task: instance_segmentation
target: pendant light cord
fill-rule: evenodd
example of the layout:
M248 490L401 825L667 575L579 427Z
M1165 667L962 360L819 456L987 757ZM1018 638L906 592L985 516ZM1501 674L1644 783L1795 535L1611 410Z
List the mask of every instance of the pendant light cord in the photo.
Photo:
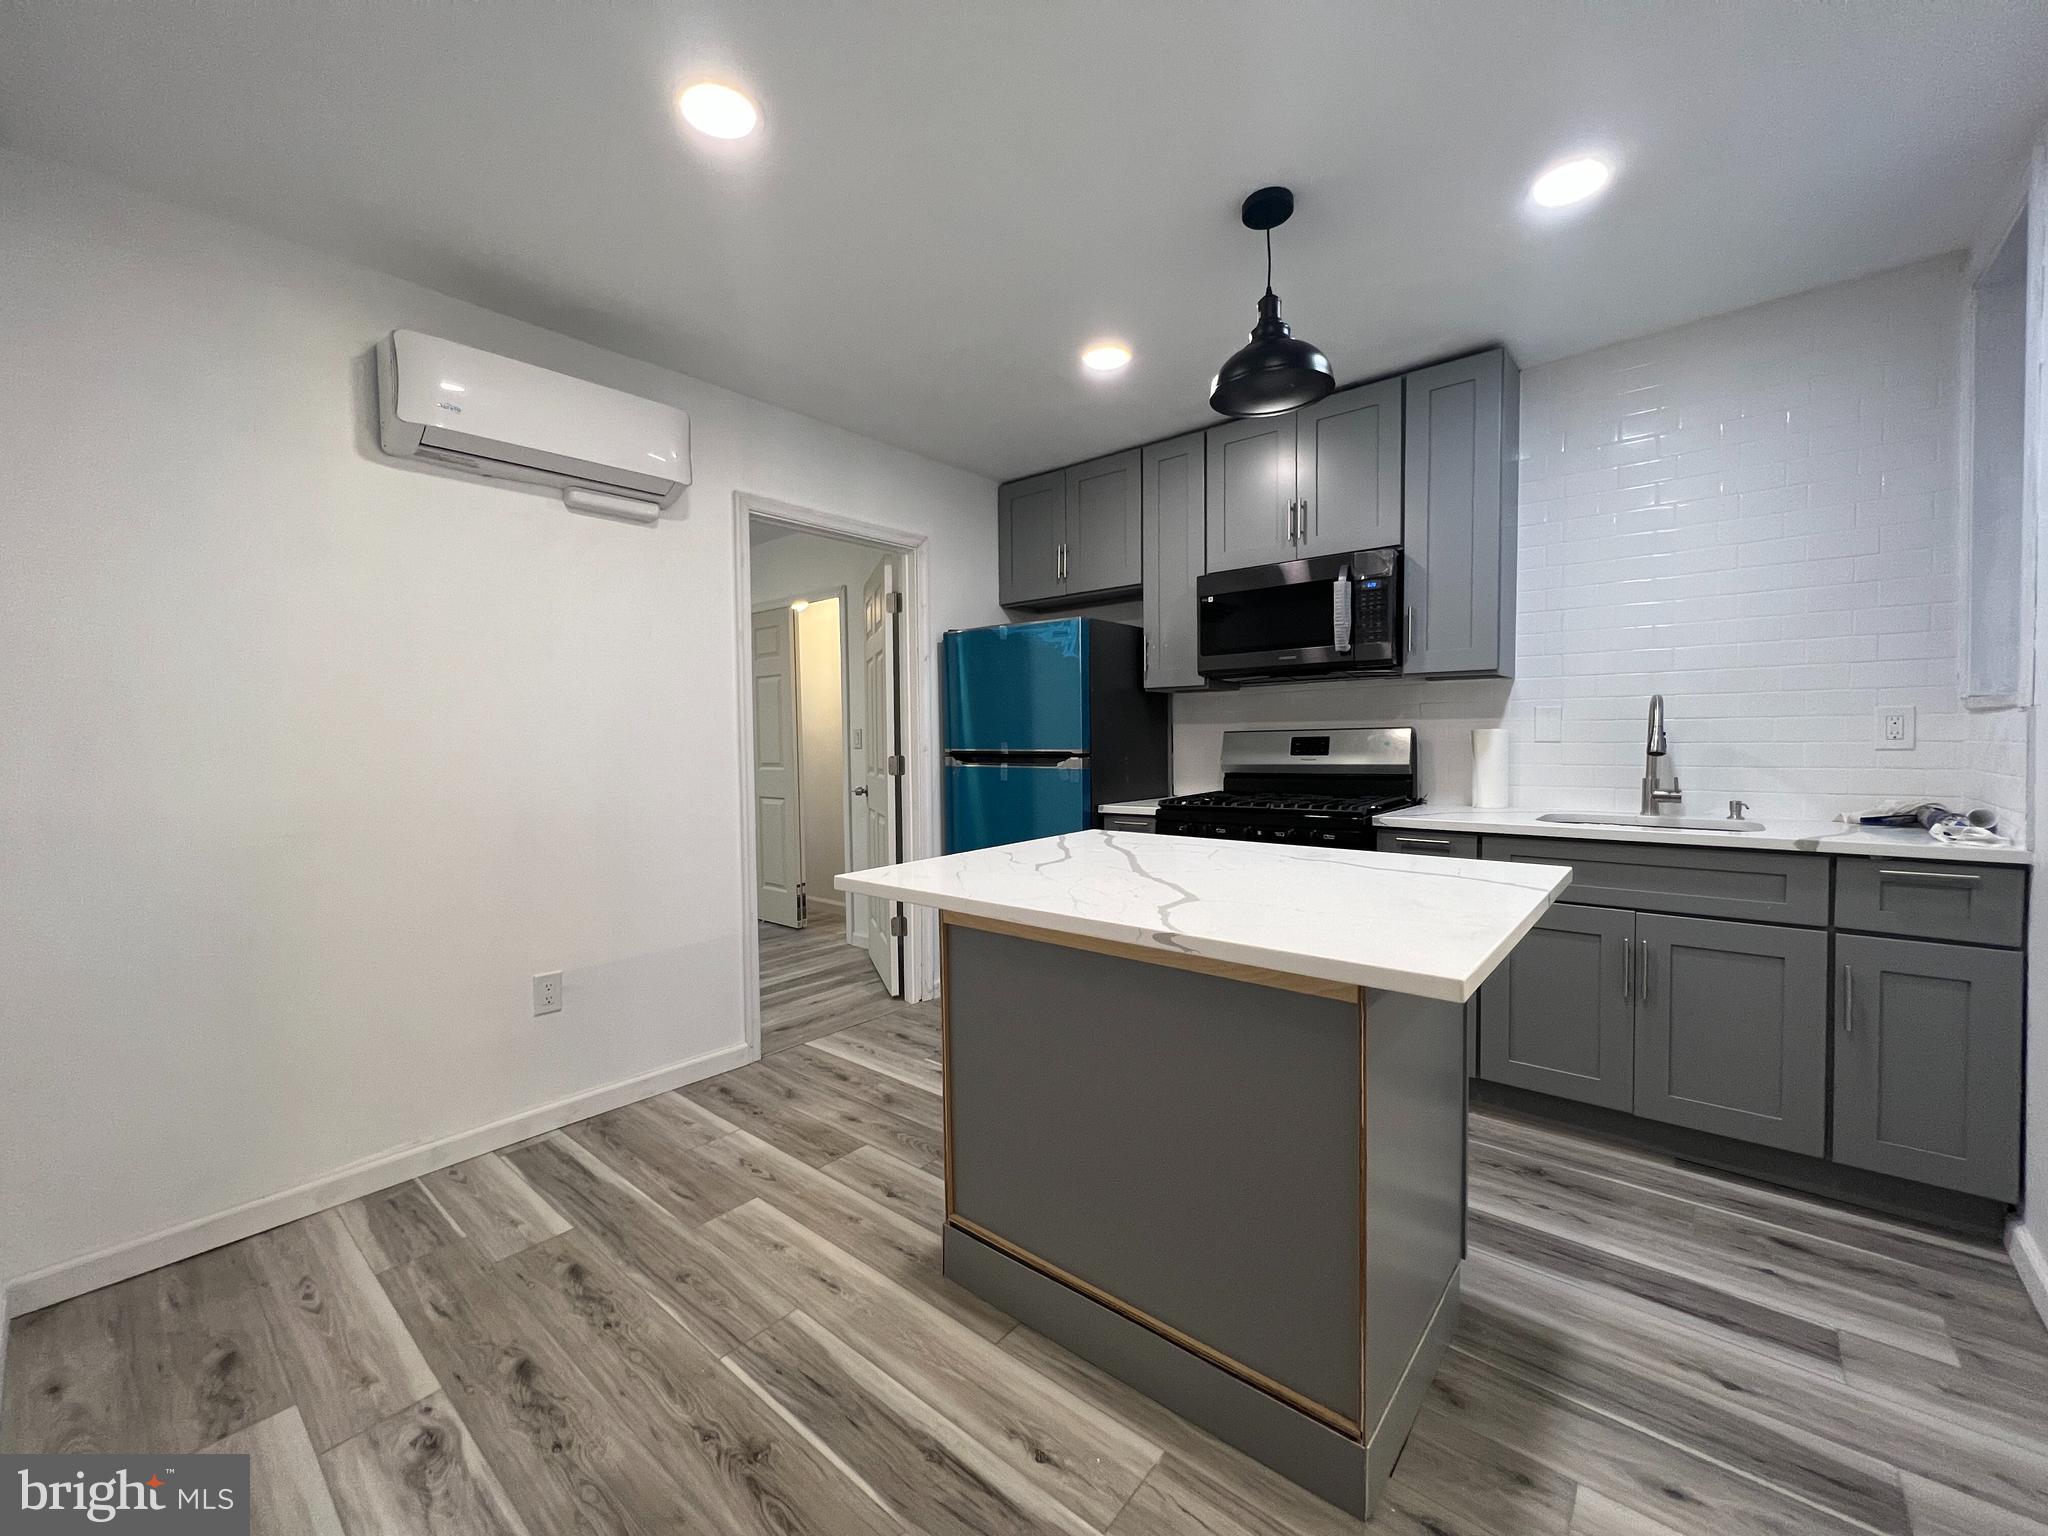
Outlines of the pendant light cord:
M1267 265L1266 276L1266 291L1269 295L1272 291L1271 283L1272 267L1271 230L1270 226L1265 232L1266 256Z

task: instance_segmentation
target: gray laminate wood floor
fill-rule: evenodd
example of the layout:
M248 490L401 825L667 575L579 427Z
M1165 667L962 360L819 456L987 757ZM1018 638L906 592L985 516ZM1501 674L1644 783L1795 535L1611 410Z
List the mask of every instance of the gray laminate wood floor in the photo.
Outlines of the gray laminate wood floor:
M404 1533L1066 1533L1070 1536L1309 1536L1359 1527L943 1281L938 1269L940 1111L935 1014L863 995L810 934L769 942L773 1054L757 1063L15 1321L0 1442L7 1450L247 1450L254 1459L258 1530L388 1536ZM1489 1113L1473 1126L1474 1229L1463 1326L1371 1530L1410 1536L1740 1536L1876 1532L1896 1536L2048 1534L2048 1338L2001 1253L1727 1180Z

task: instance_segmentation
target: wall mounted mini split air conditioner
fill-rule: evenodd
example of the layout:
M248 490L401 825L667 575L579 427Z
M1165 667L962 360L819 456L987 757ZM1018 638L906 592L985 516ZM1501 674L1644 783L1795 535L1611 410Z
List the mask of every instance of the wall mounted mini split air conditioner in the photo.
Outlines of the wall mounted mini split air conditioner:
M573 377L408 330L396 330L377 347L380 445L391 456L424 458L484 476L559 487L568 507L652 523L690 481L689 419L684 411Z

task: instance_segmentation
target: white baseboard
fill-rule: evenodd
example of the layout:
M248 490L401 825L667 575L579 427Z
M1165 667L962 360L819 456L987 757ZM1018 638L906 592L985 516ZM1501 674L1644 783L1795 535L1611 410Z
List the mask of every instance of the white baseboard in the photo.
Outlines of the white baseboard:
M553 1102L499 1121L431 1142L406 1145L357 1162L299 1186L16 1278L0 1288L0 1321L112 1284L397 1184L618 1107L746 1064L756 1056L744 1041L666 1067ZM0 1367L4 1367L5 1328L0 1326Z
M2048 1326L2048 1257L2030 1231L2016 1219L2007 1226L2007 1249L2018 1274L2044 1324Z

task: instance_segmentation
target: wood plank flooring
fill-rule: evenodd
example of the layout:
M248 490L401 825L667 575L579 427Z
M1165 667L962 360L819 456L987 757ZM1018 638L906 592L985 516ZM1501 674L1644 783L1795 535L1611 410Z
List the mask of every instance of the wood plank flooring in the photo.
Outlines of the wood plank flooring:
M814 918L806 928L792 929L765 922L757 924L761 956L762 1049L769 1056L887 1011L896 1005L875 973L866 950L845 944L843 922L836 913Z
M344 1536L547 1536L556 1532L1027 1536L1332 1536L1361 1527L946 1282L938 1271L940 1111L936 1011L884 997L861 952L816 929L765 935L764 1060L15 1321L0 1444L9 1451L233 1449L253 1455L258 1530ZM1473 1223L1464 1320L1371 1531L1415 1536L2048 1536L2048 1336L2000 1252L1490 1112L1472 1124Z

